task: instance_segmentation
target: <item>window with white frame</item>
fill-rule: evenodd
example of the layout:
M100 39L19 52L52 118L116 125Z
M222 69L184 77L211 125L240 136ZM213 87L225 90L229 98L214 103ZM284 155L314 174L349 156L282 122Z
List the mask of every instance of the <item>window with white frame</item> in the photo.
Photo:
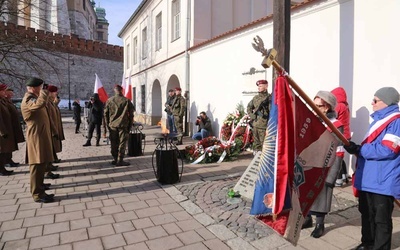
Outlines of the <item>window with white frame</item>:
M145 27L142 31L142 59L143 59L147 58L148 46L147 29L147 27Z
M181 11L180 4L180 0L173 0L172 3L172 25L172 39L173 41L179 38L180 38L180 26L181 20L180 22L181 16L180 18Z
M160 12L156 17L156 33L155 42L156 48L155 46L156 51L160 50L162 46L162 13Z
M137 35L135 38L134 36L133 43L133 64L135 65L137 64L138 52L138 40Z
M126 54L125 52L126 58L126 69L129 69L130 63L130 44L127 44L126 47Z

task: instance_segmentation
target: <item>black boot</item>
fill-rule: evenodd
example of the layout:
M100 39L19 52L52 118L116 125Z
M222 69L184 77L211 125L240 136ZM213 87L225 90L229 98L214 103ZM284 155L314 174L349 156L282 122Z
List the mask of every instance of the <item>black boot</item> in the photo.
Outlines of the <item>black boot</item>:
M312 237L317 238L321 237L323 235L324 231L324 224L316 224L315 228L311 234Z
M313 224L313 222L311 216L306 216L306 217L303 223L302 228L303 229L307 228L311 228Z
M99 141L100 143L100 139L99 136L96 140L96 146L100 146Z
M86 140L88 141L83 145L84 147L89 146L91 146L91 144L90 140Z
M117 160L116 166L128 166L131 164L128 162L123 161L123 157L121 156L119 157L118 158L118 162Z

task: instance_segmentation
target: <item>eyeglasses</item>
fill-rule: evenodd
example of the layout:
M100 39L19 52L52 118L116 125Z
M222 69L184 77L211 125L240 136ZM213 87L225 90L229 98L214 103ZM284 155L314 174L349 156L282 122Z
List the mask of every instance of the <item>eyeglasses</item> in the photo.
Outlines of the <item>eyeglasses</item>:
M378 102L382 101L380 100L374 99L371 101L375 104Z

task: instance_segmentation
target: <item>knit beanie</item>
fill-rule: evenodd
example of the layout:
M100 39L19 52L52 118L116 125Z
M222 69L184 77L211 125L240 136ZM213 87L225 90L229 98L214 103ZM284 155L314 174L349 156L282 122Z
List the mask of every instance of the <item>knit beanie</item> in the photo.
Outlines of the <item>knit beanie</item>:
M384 102L386 104L389 106L398 103L400 97L398 92L395 88L391 87L384 87L380 89L374 94L374 95Z
M332 110L335 110L337 103L336 97L330 92L328 91L319 91L316 96L316 97L320 97L322 99L327 103L330 105Z

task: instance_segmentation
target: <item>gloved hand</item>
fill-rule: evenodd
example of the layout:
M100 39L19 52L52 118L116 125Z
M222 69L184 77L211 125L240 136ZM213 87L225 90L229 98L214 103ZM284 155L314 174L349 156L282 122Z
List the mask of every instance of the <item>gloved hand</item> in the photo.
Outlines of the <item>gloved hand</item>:
M361 146L353 142L354 141L349 141L350 144L348 145L344 145L344 148L348 153L353 154L358 154L360 152Z

